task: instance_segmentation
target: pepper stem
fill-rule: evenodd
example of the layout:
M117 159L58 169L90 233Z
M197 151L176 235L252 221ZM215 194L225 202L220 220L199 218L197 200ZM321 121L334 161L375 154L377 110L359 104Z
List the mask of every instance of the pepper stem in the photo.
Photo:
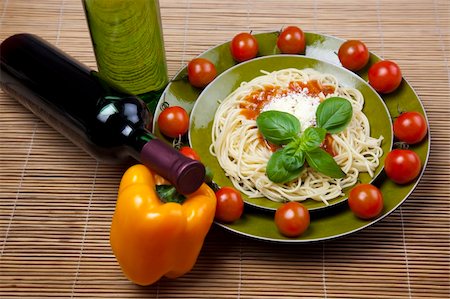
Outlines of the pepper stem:
M156 191L161 201L165 203L172 202L178 203L181 204L186 200L186 197L178 192L174 186L170 185L156 185Z

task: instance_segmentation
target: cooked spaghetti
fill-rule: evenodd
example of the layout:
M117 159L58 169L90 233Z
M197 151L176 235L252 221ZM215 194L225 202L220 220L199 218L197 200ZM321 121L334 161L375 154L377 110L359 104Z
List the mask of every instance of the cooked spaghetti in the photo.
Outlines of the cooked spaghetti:
M212 129L212 142L210 152L217 157L219 163L236 188L251 198L264 197L274 201L302 201L310 198L328 204L328 200L341 196L344 188L354 185L357 181L360 172L368 172L372 178L383 153L380 147L383 137L376 138L370 137L370 126L367 118L363 112L364 98L357 89L340 86L334 76L309 69L300 70L291 68L264 74L244 83L221 102L216 112ZM256 119L262 111L275 110L291 113L299 119L302 132L309 126L315 126L315 112L319 103L333 96L343 97L352 104L353 116L348 126L340 133L327 136L321 147L332 155L337 163L346 174L344 178L334 179L315 171L309 167L305 167L297 179L283 184L274 183L266 176L266 165L272 154L278 147L267 142L258 131Z

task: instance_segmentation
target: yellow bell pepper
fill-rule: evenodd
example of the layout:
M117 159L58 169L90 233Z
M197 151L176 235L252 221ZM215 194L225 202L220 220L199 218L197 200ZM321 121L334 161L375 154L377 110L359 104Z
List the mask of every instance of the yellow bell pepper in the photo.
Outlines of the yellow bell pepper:
M176 278L186 273L192 269L197 259L207 233L214 219L216 200L213 190L204 183L196 192L188 195L185 201L181 204L173 202L163 203L156 192L155 174L143 165L138 164L131 167L126 171L121 180L115 212L112 221L110 233L110 243L113 251L126 277L135 283L141 285L149 285L157 281L163 276L170 278Z

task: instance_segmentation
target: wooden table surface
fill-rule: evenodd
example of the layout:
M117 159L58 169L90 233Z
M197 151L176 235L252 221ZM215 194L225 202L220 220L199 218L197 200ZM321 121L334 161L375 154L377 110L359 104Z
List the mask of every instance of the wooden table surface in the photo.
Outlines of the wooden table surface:
M448 298L450 294L450 161L449 157L450 77L450 2L446 0L403 0L333 1L329 0L277 1L160 0L161 10L169 72L171 77L191 59L216 44L225 42L241 31L269 32L287 25L296 25L307 31L331 35L345 39L362 39L373 52L384 58L394 60L401 66L404 76L417 92L427 112L432 140L431 152L428 165L420 184L402 206L380 222L355 234L327 242L294 245L263 242L234 234L214 225L210 231L196 265L190 273L176 280L164 279L149 287L139 287L125 279L109 247L109 226L114 209L118 185L125 165L113 166L97 162L1 91L0 97L0 298L90 297L147 298ZM0 0L0 40L20 31L38 34L92 68L96 66L81 0Z

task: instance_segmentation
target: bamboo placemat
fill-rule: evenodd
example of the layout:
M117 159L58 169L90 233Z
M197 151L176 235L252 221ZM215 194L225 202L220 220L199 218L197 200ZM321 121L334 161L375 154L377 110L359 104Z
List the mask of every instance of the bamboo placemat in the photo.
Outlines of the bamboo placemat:
M391 215L375 225L348 237L327 242L302 245L275 244L247 239L215 227L210 231L198 261L192 272L176 280L163 279L151 287L138 287L124 278L109 247L109 225L114 208L118 183L126 165L114 166L98 163L1 91L0 100L0 298L86 297L123 298L420 298L448 298L450 274L450 150L450 98L450 4L448 0L388 0L352 1L348 0L264 1L160 0L170 76L192 58L212 46L230 39L235 34L242 31L265 32L293 24L307 31L363 40L373 52L399 63L405 77L414 88L423 102L429 117L432 139L431 154L426 172L418 187L405 203ZM38 34L94 69L95 62L80 0L0 0L0 40L15 33L26 32Z

